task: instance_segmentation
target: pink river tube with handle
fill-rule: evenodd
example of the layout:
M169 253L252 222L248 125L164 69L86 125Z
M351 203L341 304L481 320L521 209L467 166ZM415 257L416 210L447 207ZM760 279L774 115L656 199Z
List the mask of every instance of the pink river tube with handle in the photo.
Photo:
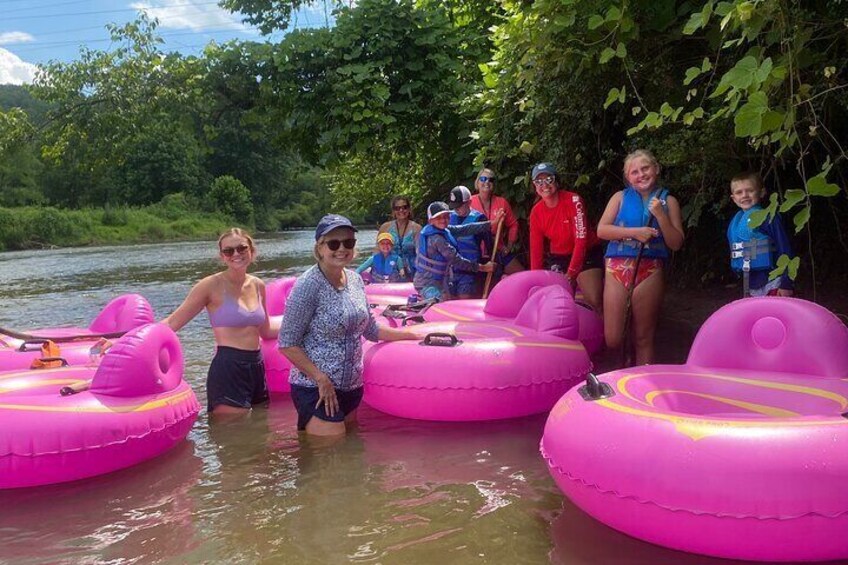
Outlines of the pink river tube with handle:
M70 341L58 341L62 357L72 366L89 363L89 350L98 339L98 335L126 332L142 325L154 322L154 312L147 300L139 294L125 294L117 297L108 303L87 328L69 327L40 328L21 332L37 338L81 338ZM0 334L0 371L29 368L34 360L41 356L40 343L38 339L26 341Z
M823 307L796 298L748 298L723 307L705 323L696 337L686 364L642 366L600 375L600 385L574 387L556 404L548 418L540 449L559 487L580 508L607 525L638 538L675 549L727 558L767 561L816 561L848 558L848 328Z
M71 481L103 474L134 465L163 453L184 440L199 413L200 407L193 391L183 379L183 355L177 335L163 324L149 324L131 331L116 341L97 366L70 366L36 370L0 372L0 489L26 487ZM59 392L63 387L88 383L90 389L63 397Z
M574 301L562 287L550 286L533 293L513 320L464 322L448 321L419 324L409 327L423 337L422 341L402 341L374 344L366 343L363 378L365 384L364 401L383 412L410 419L453 421L474 421L512 418L548 411L562 394L582 378L591 366L586 350L577 339L578 327Z

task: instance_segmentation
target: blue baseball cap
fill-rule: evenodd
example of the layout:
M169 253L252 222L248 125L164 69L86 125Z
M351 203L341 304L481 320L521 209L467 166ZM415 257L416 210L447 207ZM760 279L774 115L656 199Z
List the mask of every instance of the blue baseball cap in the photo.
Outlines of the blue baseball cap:
M535 180L538 175L543 173L547 173L554 176L558 173L554 165L550 163L542 162L534 166L531 173L531 180Z
M341 227L346 227L356 232L358 231L353 225L349 219L343 216L334 214L329 214L322 217L317 226L315 233L315 240L318 241L323 236L335 229Z

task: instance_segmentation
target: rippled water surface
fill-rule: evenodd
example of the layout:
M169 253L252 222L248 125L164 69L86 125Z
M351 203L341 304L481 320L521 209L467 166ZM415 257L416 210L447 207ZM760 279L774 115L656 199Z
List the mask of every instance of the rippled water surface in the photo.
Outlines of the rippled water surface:
M597 523L563 500L537 451L545 416L491 423L469 424L429 423L397 419L362 406L359 431L334 446L320 446L298 437L295 428L296 416L289 397L283 394L242 421L210 425L203 413L185 443L165 455L133 468L94 479L43 488L0 492L0 562L9 563L273 562L278 563L600 563L730 563L666 550L626 537ZM59 325L85 325L112 297L129 291L145 295L161 319L178 305L194 282L218 269L214 242L191 242L0 254L0 326L20 329ZM258 240L261 259L253 273L266 279L300 273L311 261L312 232L292 232ZM214 342L204 314L179 332L186 355L186 377L205 406L205 377ZM374 235L365 231L359 237L369 241ZM686 344L677 343L676 357Z

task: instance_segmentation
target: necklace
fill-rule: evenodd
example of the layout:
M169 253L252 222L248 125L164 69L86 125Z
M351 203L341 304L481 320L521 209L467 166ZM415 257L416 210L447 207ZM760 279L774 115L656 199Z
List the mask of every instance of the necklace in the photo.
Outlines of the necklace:
M318 266L319 270L326 280L335 290L340 291L346 289L347 283L346 275L342 269L341 276L342 274L341 281L341 285L330 280L330 279L324 271L319 264Z

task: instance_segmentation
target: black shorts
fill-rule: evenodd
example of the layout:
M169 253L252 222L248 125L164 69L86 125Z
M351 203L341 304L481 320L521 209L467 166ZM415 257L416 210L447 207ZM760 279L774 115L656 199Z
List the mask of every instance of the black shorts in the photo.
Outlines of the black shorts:
M218 346L214 357L210 365L207 377L207 406L210 413L219 404L248 409L254 405L268 401L268 395L265 377L265 369L260 350L251 351L225 346Z
M345 418L356 410L361 402L364 390L362 386L348 391L336 390L337 399L339 404L339 408L333 416L326 415L324 404L316 407L319 399L318 388L296 385L291 385L291 397L298 414L298 421L297 426L298 430L305 430L308 422L313 416L328 422L344 422Z
M581 272L593 269L605 269L604 256L604 250L603 245L598 244L587 250ZM545 257L545 269L565 273L568 269L572 255L563 255L547 254Z

